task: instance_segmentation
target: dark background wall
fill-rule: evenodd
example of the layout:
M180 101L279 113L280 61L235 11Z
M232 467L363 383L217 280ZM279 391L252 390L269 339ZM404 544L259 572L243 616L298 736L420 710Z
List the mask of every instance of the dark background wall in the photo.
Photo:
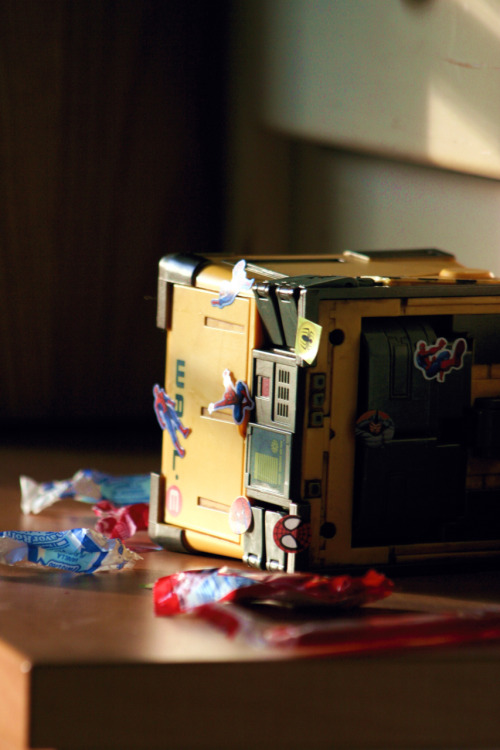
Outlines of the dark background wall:
M153 383L163 379L165 348L163 334L155 327L157 262L167 252L219 251L222 245L225 139L225 100L228 3L197 0L1 0L0 5L0 429L4 435L14 426L28 424L154 424L151 390Z

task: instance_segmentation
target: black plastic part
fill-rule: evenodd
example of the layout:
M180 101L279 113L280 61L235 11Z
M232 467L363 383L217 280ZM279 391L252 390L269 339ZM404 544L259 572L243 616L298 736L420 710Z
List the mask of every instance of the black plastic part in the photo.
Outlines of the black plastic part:
M363 326L359 376L358 413L358 435L356 444L355 485L353 504L353 546L421 544L446 541L458 526L466 511L467 419L470 407L470 387L473 341L455 330L453 316L440 316L432 318L370 319ZM442 380L426 378L417 365L415 353L421 340L432 346L440 337L451 343L461 337L467 338L467 350L461 357L458 368L451 369ZM373 412L383 427L379 435L369 423Z
M445 541L458 541L496 540L500 538L500 489L487 490L483 489L480 490L470 490L466 492L466 505L464 514L456 523L448 525L445 530L446 535Z
M364 445L358 446L356 477L355 511L353 521L353 545L359 546L397 545L444 541L446 525L457 522L463 516L465 507L465 483L466 451L461 445L441 445L433 438L394 440L381 447Z
M324 522L320 528L320 536L326 539L330 539L334 538L337 532L337 529L335 524L331 522Z
M472 448L475 456L485 459L500 459L500 398L495 398L477 398L474 403L471 415L471 428L470 432L472 440Z
M472 314L470 315L458 315L454 316L454 325L457 330L467 331L474 341L474 364L487 364L500 362L500 314Z
M329 334L329 339L330 343L334 346L339 346L344 342L345 338L345 332L340 329L333 329Z
M464 418L470 404L471 356L472 344L470 340L463 358L461 369L455 369L447 375L444 382L426 379L414 362L414 356L419 340L432 344L441 336L450 341L461 335L452 331L452 317L442 316L442 320L426 318L372 319L365 321L362 334L359 379L358 416L370 410L378 410L387 414L392 419L398 438L438 437L442 443L466 439Z

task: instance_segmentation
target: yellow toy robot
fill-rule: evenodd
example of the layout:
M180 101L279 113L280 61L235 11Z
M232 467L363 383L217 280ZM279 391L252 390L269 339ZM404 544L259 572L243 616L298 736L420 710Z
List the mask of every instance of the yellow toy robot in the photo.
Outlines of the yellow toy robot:
M154 387L155 410L164 432L161 472L152 476L150 536L167 548L240 558L255 568L290 571L485 557L500 553L500 282L490 272L463 267L450 253L427 250L346 252L338 256L251 258L168 256L159 265L158 325L167 332L165 385Z

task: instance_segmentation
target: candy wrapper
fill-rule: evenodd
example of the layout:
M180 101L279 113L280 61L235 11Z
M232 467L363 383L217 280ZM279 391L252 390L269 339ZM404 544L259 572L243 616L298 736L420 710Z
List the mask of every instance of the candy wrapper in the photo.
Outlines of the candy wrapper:
M254 602L269 602L273 604L299 607L344 608L352 608L387 597L392 592L393 584L383 575L371 570L362 577L355 578L345 575L332 577L305 573L262 573L251 571L238 571L225 568L181 572L159 579L154 585L154 601L156 615L170 615L192 612L196 613L199 608L218 603L225 602L243 603Z
M71 530L50 532L8 531L0 532L0 563L8 565L37 565L47 568L55 568L76 573L90 573L117 570L133 566L141 557L130 550L119 540L111 540L92 530L83 528L76 528Z
M293 649L295 655L314 656L342 656L372 653L403 651L496 641L500 641L500 611L483 608L476 611L459 609L442 612L405 612L388 610L382 613L367 608L354 611L348 616L306 618L298 616L278 619L269 610L245 608L229 602L201 605L196 611L197 616L205 619L231 637L238 635L254 646L288 650Z
M208 621L230 637L239 636L257 648L292 650L294 656L340 656L452 646L500 640L500 608L479 606L472 603L452 603L441 611L403 611L397 594L395 607L367 606L385 598L393 592L393 584L384 575L371 571L359 578L344 576L329 577L311 574L282 574L235 571L224 568L178 573L158 580L154 587L155 612L159 615L192 614Z
M127 539L131 537L138 531L147 530L148 526L149 510L149 505L145 503L140 503L119 507L108 501L102 500L93 506L93 511L98 518L96 525L96 530L110 538L114 538Z
M36 514L60 500L66 498L71 498L93 504L102 500L107 500L118 506L149 502L150 488L150 475L136 475L114 476L90 469L85 469L77 471L71 479L39 483L28 477L20 476L21 498L21 509L24 514Z

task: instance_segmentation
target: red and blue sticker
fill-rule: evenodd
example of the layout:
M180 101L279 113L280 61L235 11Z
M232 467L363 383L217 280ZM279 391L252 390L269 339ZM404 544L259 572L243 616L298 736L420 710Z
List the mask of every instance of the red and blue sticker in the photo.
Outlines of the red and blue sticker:
M240 496L231 504L229 511L229 525L233 533L241 535L250 529L253 521L252 510L250 503L246 497Z
M180 443L178 432L186 439L190 434L191 429L183 425L176 410L176 405L174 400L168 396L164 389L156 384L153 389L155 414L162 430L167 431L171 437L174 447L181 458L185 456L185 449Z
M394 437L395 427L393 420L387 413L379 410L369 410L363 414L357 419L355 429L355 435L365 443L371 446L378 446L390 441Z
M221 309L232 304L240 291L249 291L252 287L254 283L254 279L248 279L246 272L246 260L239 260L233 268L231 281L222 282L219 292L219 297L211 300L211 305Z
M310 546L311 538L311 528L310 523L305 521L297 515L288 515L281 518L275 525L273 531L273 538L275 543L279 549L287 553L296 554L306 550Z
M166 507L168 516L176 517L181 513L183 504L182 494L179 488L175 484L168 487L166 494Z
M430 380L436 380L440 383L443 383L448 374L454 370L459 370L463 367L464 357L467 351L467 343L464 338L458 338L454 341L450 343L443 337L439 337L434 344L430 344L422 340L418 341L414 353L414 363L417 369L421 371L425 379Z
M243 436L246 431L246 426L249 416L255 405L249 391L248 385L242 380L236 380L229 369L225 369L222 376L223 384L225 389L221 399L215 402L210 403L208 407L208 411L210 415L215 411L231 408L234 421L241 429Z

